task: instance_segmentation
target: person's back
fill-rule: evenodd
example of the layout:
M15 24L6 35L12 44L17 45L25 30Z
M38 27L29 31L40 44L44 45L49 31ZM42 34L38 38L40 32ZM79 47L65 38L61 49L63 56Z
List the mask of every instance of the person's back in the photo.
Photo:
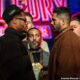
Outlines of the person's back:
M0 80L28 80L26 79L31 80L35 80L35 77L33 72L32 67L30 60L30 59L27 52L25 47L22 43L22 39L25 37L26 33L24 30L25 28L24 29L25 25L25 16L23 16L23 13L25 13L20 10L22 9L20 9L15 5L10 5L12 6L8 6L10 7L6 9L5 10L3 13L3 18L6 22L8 24L8 28L6 29L5 34L4 36L0 37Z

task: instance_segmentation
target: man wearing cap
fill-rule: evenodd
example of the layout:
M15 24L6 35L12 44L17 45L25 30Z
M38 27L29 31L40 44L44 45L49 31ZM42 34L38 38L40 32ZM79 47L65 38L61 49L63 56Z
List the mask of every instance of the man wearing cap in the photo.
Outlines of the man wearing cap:
M26 49L22 43L22 39L26 36L25 27L26 29L26 20L24 14L24 13L20 8L15 5L11 5L6 9L4 10L3 15L4 16L2 16L5 21L8 25L8 27L5 32L5 35L1 37L0 38L0 80L35 80L35 78L32 68L30 60L27 52Z

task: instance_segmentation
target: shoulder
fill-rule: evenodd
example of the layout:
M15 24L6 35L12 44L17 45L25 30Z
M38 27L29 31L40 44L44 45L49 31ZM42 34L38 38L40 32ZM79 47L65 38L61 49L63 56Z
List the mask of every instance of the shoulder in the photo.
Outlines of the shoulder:
M44 45L48 46L47 42L43 40L42 41L42 45Z
M7 50L7 47L13 48L14 47L20 46L21 41L19 39L16 35L8 34L6 34L0 38L0 44L2 44L2 48L6 48Z
M42 42L41 47L44 51L49 52L49 50L48 43L46 41L42 40Z
M78 36L71 30L68 31L63 34L63 38L67 40L70 39L68 40L73 40L78 38Z
M79 41L79 37L72 31L70 30L66 32L62 35L62 37L59 42L63 45L62 46L70 47L73 46L75 47L77 43L78 45L80 40Z
M64 48L65 45L65 47L69 46L69 47L76 44L75 43L75 42L79 42L78 39L77 35L71 30L69 30L65 32L58 37L55 41L55 45L57 45L58 48L59 46ZM56 48L57 47L55 47L55 48Z

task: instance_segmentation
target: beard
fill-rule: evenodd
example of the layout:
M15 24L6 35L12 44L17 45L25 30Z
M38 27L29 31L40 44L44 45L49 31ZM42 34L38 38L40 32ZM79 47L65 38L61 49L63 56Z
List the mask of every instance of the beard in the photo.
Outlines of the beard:
M58 24L53 27L53 31L58 31L58 33L61 29L61 28L60 24Z
M31 41L33 42L29 42L30 49L33 50L39 49L40 44L40 40L39 42L37 41Z

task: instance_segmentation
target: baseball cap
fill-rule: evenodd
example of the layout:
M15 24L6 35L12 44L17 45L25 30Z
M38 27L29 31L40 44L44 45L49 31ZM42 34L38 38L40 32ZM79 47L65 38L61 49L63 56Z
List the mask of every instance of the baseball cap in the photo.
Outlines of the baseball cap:
M9 7L5 9L2 16L6 23L9 23L13 18L15 16L21 13L19 12L22 12L22 8L21 10L18 6L14 5L10 5Z

